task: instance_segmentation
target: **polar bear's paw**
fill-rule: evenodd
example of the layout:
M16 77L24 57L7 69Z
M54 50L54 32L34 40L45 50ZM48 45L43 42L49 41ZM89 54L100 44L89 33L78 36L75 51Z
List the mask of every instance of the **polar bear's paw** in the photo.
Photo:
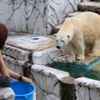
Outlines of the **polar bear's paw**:
M72 63L75 61L75 56L68 56L67 58L67 62Z
M93 57L95 57L97 55L93 53L89 53L88 56Z
M83 55L81 56L77 56L76 59L77 60L79 61L84 60L84 56Z

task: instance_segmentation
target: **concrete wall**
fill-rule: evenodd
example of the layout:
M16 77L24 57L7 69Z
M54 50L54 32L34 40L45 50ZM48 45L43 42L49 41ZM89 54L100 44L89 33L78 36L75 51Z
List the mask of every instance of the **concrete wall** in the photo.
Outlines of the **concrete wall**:
M10 31L21 32L26 33L30 33L39 35L50 34L52 32L52 28L53 26L63 22L66 17L66 14L69 12L77 11L77 7L80 2L83 1L91 1L89 0L1 0L0 3L0 22L6 25Z

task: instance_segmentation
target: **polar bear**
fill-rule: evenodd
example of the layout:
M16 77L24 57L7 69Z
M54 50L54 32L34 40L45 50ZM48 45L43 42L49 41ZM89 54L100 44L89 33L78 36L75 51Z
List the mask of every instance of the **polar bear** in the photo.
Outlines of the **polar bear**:
M88 56L100 56L100 16L98 14L91 12L84 12L82 13L81 13L73 17L67 18L65 20L62 26L58 32L59 33L55 34L56 38L56 42L57 46L55 46L59 49L63 47L63 46L67 46L66 47L68 50L69 56L68 54L67 61L72 63L73 62L76 60L84 60L85 58L84 54L88 53Z

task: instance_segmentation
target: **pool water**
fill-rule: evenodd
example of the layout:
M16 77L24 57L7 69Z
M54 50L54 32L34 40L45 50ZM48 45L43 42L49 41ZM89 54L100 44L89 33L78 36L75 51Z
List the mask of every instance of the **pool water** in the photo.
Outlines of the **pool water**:
M92 78L90 79L100 80L100 63L99 63L91 68L89 69L88 70L88 66L80 67L78 67L72 64L64 63L55 63L51 65L47 65L53 68L68 72L69 72L70 76L74 78L85 77Z
M90 69L92 70L100 70L100 63L95 66Z

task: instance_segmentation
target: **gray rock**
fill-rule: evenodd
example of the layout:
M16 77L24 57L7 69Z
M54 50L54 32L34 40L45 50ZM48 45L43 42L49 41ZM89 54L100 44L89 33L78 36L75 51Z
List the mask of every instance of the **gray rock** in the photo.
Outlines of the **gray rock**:
M100 14L100 2L84 2L80 3L78 7L79 11L89 11L94 12Z
M77 11L78 9L78 5L80 2L89 1L91 0L60 0L7 0L3 1L4 0L0 1L0 22L6 25L9 30L10 31L21 32L25 33L29 33L37 35L43 35L52 33L53 27L54 26L58 24L63 22L66 17L67 13Z

